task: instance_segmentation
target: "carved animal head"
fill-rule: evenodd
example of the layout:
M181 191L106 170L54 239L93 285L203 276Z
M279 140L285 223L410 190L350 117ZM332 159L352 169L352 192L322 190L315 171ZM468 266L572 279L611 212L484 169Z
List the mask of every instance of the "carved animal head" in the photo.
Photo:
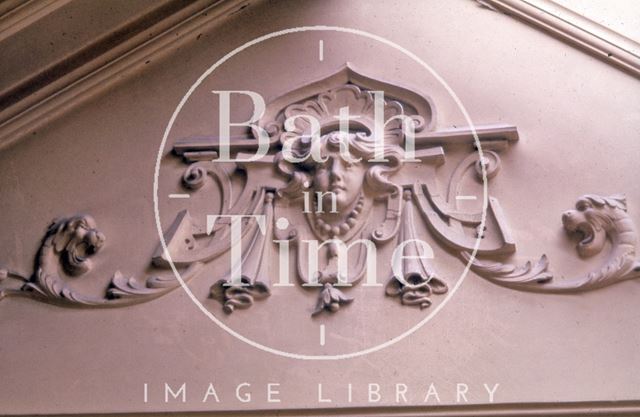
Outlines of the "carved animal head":
M562 216L562 220L565 230L569 233L578 233L581 239L577 246L578 254L583 257L589 257L601 252L608 237L611 238L611 234L616 232L616 225L615 221L621 217L626 211L626 200L624 196L620 195L616 195L608 197L604 197L596 195L584 195L577 200L574 210L565 211Z
M80 275L88 271L90 267L90 262L88 258L98 252L104 244L105 237L97 228L95 220L90 215L78 215L71 217L58 220L53 222L48 231L47 236L51 237L51 241L55 253L59 255L64 270L71 275L75 276Z

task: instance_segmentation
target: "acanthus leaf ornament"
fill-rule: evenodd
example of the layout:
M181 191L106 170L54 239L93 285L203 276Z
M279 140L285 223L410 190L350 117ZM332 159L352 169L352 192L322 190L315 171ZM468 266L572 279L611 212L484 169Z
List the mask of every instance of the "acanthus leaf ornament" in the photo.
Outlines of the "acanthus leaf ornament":
M457 201L464 178L493 179L501 169L500 154L519 139L514 125L487 125L470 128L436 129L436 110L431 99L411 89L368 77L347 66L331 76L286 93L270 102L258 124L269 136L269 153L254 161L244 158L258 148L256 129L231 142L231 153L240 160L224 162L218 160L220 141L211 137L184 138L174 142L173 152L188 164L182 174L182 186L193 195L206 195L212 188L204 185L214 181L217 213L202 213L191 208L179 211L165 234L167 250L159 246L150 263L159 272L145 279L128 278L117 270L102 293L94 296L74 290L73 280L90 277L92 262L106 241L91 216L77 215L55 221L46 231L31 275L27 276L9 268L0 268L0 297L20 296L68 307L119 307L156 299L181 285L170 270L172 262L187 283L205 266L229 252L232 224L228 216L247 216L241 231L242 258L232 269L242 270L239 282L224 274L212 278L209 294L228 313L251 307L270 296L276 241L292 254L296 265L293 274L304 289L317 292L316 306L308 308L312 315L335 312L356 299L350 290L365 277L375 250L421 237L415 222L420 218L435 241L460 256L473 272L498 285L512 289L539 292L582 292L640 277L640 263L636 256L637 233L622 196L583 195L574 209L561 216L566 232L583 236L577 247L579 256L589 257L602 252L610 241L611 251L603 265L576 279L559 279L551 274L547 256L520 266L495 260L516 254L516 244L500 202L489 195L484 228L481 213L460 210ZM448 290L447 278L440 275L427 259L405 257L378 275L389 278L383 292L404 305L427 308ZM374 160L375 96L382 90L385 94L382 109L385 119L405 115L415 131L415 159L421 161L419 175L404 162L405 130L399 117L384 125L383 160ZM439 174L451 146L467 151L452 171L447 184L441 184ZM353 117L346 133L340 130L336 120L345 106ZM297 222L282 228L274 226L285 213L296 213ZM314 144L310 125L304 115L318 119L321 133ZM317 240L318 265L310 264L308 241ZM424 255L424 249L415 244L404 247L405 255ZM345 160L338 152L345 143L356 161ZM308 157L315 149L327 159L320 163ZM346 273L339 268L345 252L350 257ZM482 158L473 146L475 136L482 142ZM302 161L290 163L284 153L286 149ZM301 115L287 128L285 119ZM208 225L208 215L218 215L219 219ZM313 209L323 203L325 210Z
M469 253L465 252L460 253L463 260L471 263L471 270L488 280L496 284L512 288L543 288L539 285L553 280L553 275L548 270L549 266L549 262L546 255L542 255L540 259L534 263L527 261L524 265L520 266L511 264L491 261L482 261L478 259L473 259Z
M48 228L37 255L33 274L29 277L14 273L6 274L20 284L18 286L6 283L0 287L0 299L10 296L26 297L53 304L74 307L116 307L145 302L163 295L176 288L178 284L173 275L153 276L143 281L139 281L133 278L124 278L120 271L116 271L108 287L102 295L90 295L77 290L58 274L60 270L73 277L79 277L91 271L92 265L91 258L98 253L105 243L106 237L98 230L95 220L90 215L78 215L55 220ZM202 263L194 263L188 267L184 273L185 280L191 279L200 269Z
M468 143L472 152L473 131L467 128L435 132L435 109L430 99L411 90L363 76L348 66L331 77L285 94L268 105L258 125L270 128L270 153L258 161L245 162L240 166L247 178L244 192L250 188L254 194L265 188L277 189L277 205L304 212L307 226L297 225L289 230L292 251L296 253L298 278L306 289L319 288L318 301L314 314L324 311L334 312L353 299L345 292L361 280L367 270L368 259L375 249L406 235L408 216L402 214L403 190L416 197L408 199L406 212L416 203L430 229L440 241L463 250L472 247L481 217L480 213L469 214L458 211L450 199L462 177L472 168L478 176L483 167L491 179L498 171L501 162L496 152L506 149L509 143L517 139L515 128L507 126L476 127L476 133L489 147L483 159L471 155L463 161L453 175L446 193L440 198L440 188L435 180L436 169L445 162L443 145ZM411 281L420 276L419 282L404 282L398 290L402 293L402 304L426 307L431 303L429 296L447 291L445 281L425 270L422 274L406 273ZM406 116L414 128L416 148L414 156L429 169L425 184L392 180L393 175L403 172L405 127L400 116ZM201 164L199 155L219 154L217 139L197 137L180 140L174 146L175 152L193 165ZM385 98L382 105L384 116L391 121L384 125L384 161L374 161L375 100L380 91L394 93ZM498 225L503 244L496 247L480 247L483 253L512 253L515 248L497 200L492 198L490 216ZM304 193L312 196L314 204L327 206L332 202L319 197L329 194L337 195L335 213L310 211L302 202ZM304 246L309 233L321 242L316 249L320 255L316 271L309 270L309 253ZM349 259L350 267L346 273L339 275L336 265L340 260L340 250L350 250L355 245L357 254ZM345 106L354 117L349 121L348 134L338 129L337 118ZM238 149L249 151L258 147L254 130L249 136L236 142ZM345 142L350 153L358 162L354 163L336 156ZM382 220L371 218L375 204L387 206ZM219 285L213 294L228 309L228 301ZM271 175L259 178L251 172L265 169L270 163L272 168ZM314 139L310 119L317 120L321 135ZM326 159L320 164L313 157L314 147ZM430 218L432 210L436 216L447 218L443 224ZM369 240L375 248L362 246L361 240ZM168 243L181 245L180 236ZM389 284L387 294L394 294L393 284ZM317 85L330 86L314 92ZM284 125L291 117L294 122L288 126ZM465 229L471 230L471 236L465 236ZM285 179L278 184L273 181L277 178ZM291 162L288 155L301 162ZM412 266L412 261L405 261L408 268ZM205 175L194 175L199 181Z
M603 264L590 272L576 277L554 280L552 275L547 271L548 261L544 255L533 268L529 262L524 267L516 268L508 264L492 263L483 263L476 260L472 261L472 269L482 276L500 285L519 290L548 293L568 293L594 290L627 280L640 278L640 260L636 256L636 252L638 236L635 225L627 213L626 198L622 195L602 196L591 194L580 197L575 204L575 209L564 212L562 216L562 223L567 233L580 235L580 240L576 247L579 257L588 258L603 252L608 240L611 246L610 252Z

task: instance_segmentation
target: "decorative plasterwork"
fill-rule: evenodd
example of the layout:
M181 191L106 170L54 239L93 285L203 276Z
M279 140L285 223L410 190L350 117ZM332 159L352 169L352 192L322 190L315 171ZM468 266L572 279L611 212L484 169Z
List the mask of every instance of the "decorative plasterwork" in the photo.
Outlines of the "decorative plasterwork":
M265 212L260 205L241 196L259 196L272 191L275 217L289 209L303 213L303 196L333 191L337 194L338 207L335 215L306 211L306 224L288 225L273 232L276 241L287 241L296 257L296 275L304 288L318 291L318 300L313 314L336 311L354 300L348 293L349 287L362 281L368 269L371 248L359 243L366 239L378 248L392 242L400 243L416 238L414 207L442 244L461 250L472 251L478 236L482 213L464 213L457 210L456 199L461 181L470 171L480 179L483 169L490 179L498 173L500 166L498 152L506 149L517 137L516 128L506 125L476 126L476 131L486 150L481 166L472 144L474 137L470 128L436 131L436 110L430 98L411 89L365 76L348 65L333 75L289 92L270 103L258 124L270 134L270 153L258 161L237 163L235 169L246 172L246 184L237 203L226 201L233 166L203 160L218 154L217 138L189 138L175 142L174 152L190 163L183 178L189 188L200 188L205 177L210 176L220 185L224 210L221 214L246 215ZM381 273L389 277L385 292L405 305L425 308L431 306L432 298L447 291L448 286L426 259L410 259L425 250L416 244L409 244L404 249L405 255L394 268L398 276L390 270ZM393 177L404 171L405 136L400 118L385 125L384 163L337 164L335 156L342 142L346 141L355 158L373 159L374 91L385 91L384 120L406 115L415 130L415 156L430 173L423 178L394 181ZM225 250L219 242L228 242L228 235L214 234L216 244L185 248L182 242L197 239L197 234L172 234L168 244L173 261L183 266L193 262L213 259ZM480 243L479 254L510 254L516 249L498 201L492 197L488 217L496 228L481 232L491 238ZM268 294L263 276L243 267L244 286L218 282L212 290L213 297L221 301L229 313L236 302L233 297L241 293L244 307L253 300L256 283L260 281L261 297ZM306 114L319 122L321 131L320 148L331 160L331 166L322 166L314 162L290 163L283 156L283 145L288 143L295 158L305 158L313 151L308 139L311 128L306 118L298 118L293 128L284 129L285 119ZM436 169L445 162L444 146L466 144L469 154L456 168L444 193L436 178ZM320 242L321 263L314 272L308 269L311 261L303 236L311 236ZM238 152L254 150L258 147L253 131L250 136L234 140L230 146ZM345 105L353 116L347 137L338 131L336 120ZM189 216L182 215L174 226L174 230L204 230ZM340 250L354 250L347 273L339 270ZM384 202L386 213L379 221L371 216L374 202ZM255 228L244 235L249 242L256 238L259 229ZM161 250L154 262L159 265L166 261ZM339 178L326 189L321 185L330 182L329 177ZM225 233L225 227L216 226L213 233ZM260 259L259 251L246 259ZM253 174L266 171L271 175Z
M528 263L523 267L516 267L512 265L493 262L482 262L476 259L472 263L472 269L480 275L498 284L511 288L530 291L555 293L588 291L600 288L626 280L640 278L640 260L636 258L637 232L634 223L627 213L626 198L621 195L606 197L595 195L585 195L578 199L574 209L565 212L562 216L562 222L567 233L579 235L581 239L575 247L580 257L589 258L602 252L606 246L607 240L610 244L610 251L604 263L587 274L560 280L552 280L552 275L547 272L548 261L545 255L534 265ZM467 254L463 253L465 259L470 259Z
M30 277L12 270L0 268L0 300L8 296L29 297L40 301L67 306L104 307L130 305L158 297L179 286L172 273L168 272L161 276L153 276L142 282L131 278L125 278L119 271L115 272L108 288L103 295L88 295L73 289L66 279L59 274L61 270L69 277L80 277L92 269L92 258L104 245L106 238L98 229L95 221L90 215L78 215L56 220L48 228L35 261L36 268ZM199 270L201 264L194 263L184 273L187 280Z
M398 297L403 305L418 306L422 309L432 305L431 296L447 293L448 287L444 280L437 276L437 273L427 260L422 258L416 259L407 259L397 265L396 271L401 271L402 276L398 277L394 274L388 282L385 289L387 296ZM402 210L401 227L398 233L398 244L407 241L411 242L409 248L409 253L414 256L420 253L415 242L416 236L413 212L413 206L410 202L412 195L412 190L405 190L402 197L406 201Z
M532 25L599 58L604 62L619 68L635 76L640 78L640 44L589 19L549 0L476 0L477 2L494 10L498 10Z
M387 270L378 270L374 278L385 278L386 286L379 291L407 306L427 308L448 291L451 278L441 274L429 260L418 225L421 220L437 243L451 250L476 273L494 283L511 289L540 292L569 292L588 291L640 276L640 264L636 256L637 235L623 196L586 195L578 199L575 209L561 215L566 232L582 236L577 248L579 256L589 258L611 248L606 261L581 277L555 279L549 269L549 259L543 254L538 261L518 266L502 261L516 252L516 243L498 199L489 195L485 223L481 212L464 211L457 205L463 180L470 178L481 182L484 174L489 182L499 174L501 167L500 154L518 139L515 127L504 125L475 126L482 148L482 157L475 147L471 128L436 130L436 109L431 100L415 90L362 75L348 65L330 76L289 92L270 103L259 123L269 134L269 149L265 156L252 160L245 158L258 148L256 129L248 131L247 137L232 141L233 161L218 161L220 142L214 137L183 138L175 142L173 152L187 164L182 175L182 184L189 193L214 193L213 198L219 202L220 213L189 213L188 209L179 212L165 234L167 252L159 246L150 263L159 273L143 279L126 278L117 270L104 291L92 296L74 289L73 280L90 275L92 261L107 240L90 215L79 215L54 221L45 234L32 275L24 275L8 268L0 269L0 296L27 296L36 300L67 306L110 307L150 301L180 286L171 271L168 254L186 282L193 278L203 266L230 251L234 224L230 216L243 216L238 264L211 280L210 297L219 301L226 313L248 308L270 296L276 250L292 254L296 267L289 274L304 289L317 292L316 308L309 307L311 314L334 313L355 300L350 290L368 277L376 250L395 244L403 256L394 258ZM380 110L386 119L403 115L415 131L415 159L419 160L420 175L416 175L406 160L406 130L399 118L384 125L383 159L374 159L376 149L373 140L375 91L386 92ZM446 162L446 152L452 145L458 149L467 149L444 184L437 173ZM320 135L310 141L312 127L303 116L285 130L285 118L308 115L319 121ZM351 113L347 131L338 130L335 120L345 106ZM345 159L339 151L346 143L353 160ZM326 159L322 162L306 157L317 151ZM232 271L242 271L238 280L232 279ZM241 186L232 180L239 175L244 179ZM203 187L208 180L216 183L218 187ZM320 203L332 210L319 209ZM285 158L285 152L298 159Z

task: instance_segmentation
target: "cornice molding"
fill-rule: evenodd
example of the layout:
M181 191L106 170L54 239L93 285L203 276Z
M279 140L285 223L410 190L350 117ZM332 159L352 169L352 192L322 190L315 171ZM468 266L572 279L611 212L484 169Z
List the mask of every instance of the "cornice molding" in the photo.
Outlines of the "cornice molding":
M627 416L636 416L640 414L640 404L636 401L600 401L596 402L552 403L524 403L468 405L453 405L449 406L441 405L424 406L364 407L317 409L293 409L271 410L261 409L241 411L177 412L155 412L112 414L87 414L86 417L107 417L140 416L151 417L173 415L207 417L228 416L243 417L270 416L293 417L314 416L377 417L386 416L409 417L511 417L528 416L565 417L604 416L610 417ZM66 417L71 415L56 415L56 417Z
M194 32L206 25L210 25L258 1L244 0L197 0L190 2L169 0L161 2L153 10L121 28L126 35L114 40L107 37L97 39L86 47L48 66L38 73L0 92L0 150L6 147L88 99L102 92L144 67L147 62L161 57L193 38ZM476 0L481 4L520 19L588 52L636 77L640 77L640 44L548 0ZM8 36L63 6L72 0L29 0L25 2L14 1L0 11L0 38Z
M494 10L499 11L519 19L593 55L608 64L616 67L640 79L640 44L585 17L549 0L475 0L482 5Z
M149 62L160 58L196 36L195 32L206 26L212 25L257 1L247 0L196 0L192 2L171 0L166 2L160 2L158 7L106 36L98 39L80 50L54 63L28 79L21 82L0 94L0 103L5 102L5 106L0 106L0 150L4 148L90 98L104 91L142 68ZM31 2L19 7L27 7Z
M4 40L40 19L69 3L72 0L6 0L0 7L0 41Z

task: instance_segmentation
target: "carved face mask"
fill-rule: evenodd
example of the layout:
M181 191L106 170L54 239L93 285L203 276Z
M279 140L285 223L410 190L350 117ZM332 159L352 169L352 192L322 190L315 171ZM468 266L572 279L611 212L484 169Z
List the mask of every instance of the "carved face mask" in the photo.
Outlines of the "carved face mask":
M328 213L332 211L335 199L335 208L340 214L352 207L355 203L362 190L365 174L367 168L365 164L361 162L353 163L346 160L342 157L338 151L327 151L327 161L317 165L314 172L313 185L314 191L322 193L322 209L324 213Z

